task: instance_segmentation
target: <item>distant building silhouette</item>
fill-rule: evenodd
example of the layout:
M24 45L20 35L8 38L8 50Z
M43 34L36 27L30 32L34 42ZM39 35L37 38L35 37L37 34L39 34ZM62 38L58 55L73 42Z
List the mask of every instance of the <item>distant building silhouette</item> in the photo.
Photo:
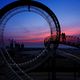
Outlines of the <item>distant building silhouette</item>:
M20 44L16 42L15 43L15 49L18 50L20 49Z
M20 47L22 51L24 48L24 44L22 43Z
M24 48L24 44L22 43L16 42L15 40L11 39L9 39L10 42L9 47L6 48L10 48L12 50L23 50Z
M10 40L10 49L13 49L14 47L14 40L12 40L14 39Z

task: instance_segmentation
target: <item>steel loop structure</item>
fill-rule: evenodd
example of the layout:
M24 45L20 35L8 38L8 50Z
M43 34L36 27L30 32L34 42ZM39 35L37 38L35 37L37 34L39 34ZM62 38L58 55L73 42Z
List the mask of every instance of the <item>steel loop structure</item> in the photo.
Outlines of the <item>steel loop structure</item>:
M48 58L50 56L52 56L48 53L52 52L50 50L53 50L52 54L55 52L54 50L57 49L60 39L60 35L61 31L60 29L60 25L56 16L48 7L43 4L39 2L35 1L22 0L20 1L16 1L6 6L0 10L0 42L1 52L3 57L6 62L10 67L12 70L15 70L15 68L21 72L23 75L24 73L24 77L28 77L24 80L28 79L31 80L29 79L33 80L21 69L24 67L26 67L26 72L31 70L35 68L41 64L41 63L45 62ZM45 48L39 53L40 54L36 56L28 61L26 61L26 60L20 63L16 63L16 61L14 61L14 60L10 55L9 51L6 49L5 44L4 32L6 25L9 20L10 19L17 14L22 13L24 12L32 12L40 15L41 16L46 20L49 25L50 29L50 34L49 38L45 39L44 38L44 42ZM52 49L51 49L51 45L53 45Z

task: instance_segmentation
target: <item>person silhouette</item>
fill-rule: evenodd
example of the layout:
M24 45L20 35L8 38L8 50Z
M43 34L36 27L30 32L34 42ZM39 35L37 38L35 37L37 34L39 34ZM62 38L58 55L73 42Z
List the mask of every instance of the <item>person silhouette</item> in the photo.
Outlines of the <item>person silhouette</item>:
M65 33L62 33L62 42L66 42L66 37Z

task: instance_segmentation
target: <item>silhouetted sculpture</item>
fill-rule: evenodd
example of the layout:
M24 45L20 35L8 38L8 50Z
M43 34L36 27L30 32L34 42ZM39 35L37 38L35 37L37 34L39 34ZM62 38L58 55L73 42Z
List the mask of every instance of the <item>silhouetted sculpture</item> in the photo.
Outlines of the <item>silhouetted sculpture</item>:
M10 40L10 48L9 52L11 57L14 58L15 56L14 45L14 40L12 40L14 39Z
M53 50L53 51L57 49L57 41L54 40L54 36L49 36L44 39L44 43L45 47L49 50Z
M66 42L66 37L65 33L62 33L62 42Z

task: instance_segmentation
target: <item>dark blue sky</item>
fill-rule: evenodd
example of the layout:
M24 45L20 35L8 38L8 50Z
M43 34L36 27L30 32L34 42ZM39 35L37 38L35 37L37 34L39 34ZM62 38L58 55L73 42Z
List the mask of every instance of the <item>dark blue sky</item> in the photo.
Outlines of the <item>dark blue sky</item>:
M37 0L35 1L39 1L44 4L48 6L56 15L60 23L62 31L65 32L67 33L65 34L80 34L80 27L79 29L80 25L80 0ZM0 0L0 8L1 8L10 3L15 1L17 0Z

